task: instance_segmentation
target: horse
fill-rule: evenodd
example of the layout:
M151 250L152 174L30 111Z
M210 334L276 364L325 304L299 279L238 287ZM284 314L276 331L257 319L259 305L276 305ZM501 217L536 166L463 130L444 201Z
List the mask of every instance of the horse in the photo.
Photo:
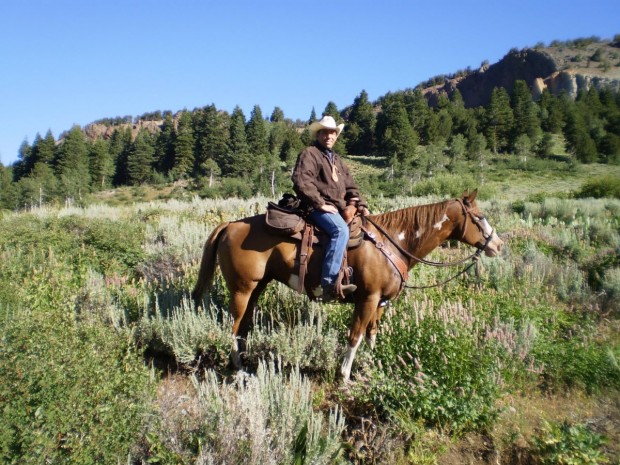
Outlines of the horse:
M348 337L348 346L340 370L343 380L348 381L355 356L364 335L371 348L375 346L377 329L385 304L398 296L405 286L407 271L420 262L425 263L424 257L447 240L454 239L477 248L477 255L483 252L490 257L498 255L503 247L503 242L477 207L476 190L470 193L466 192L459 198L362 217L365 238L358 247L347 250L347 261L358 289L346 298L354 302L354 310ZM297 290L299 277L296 263L300 242L292 238L275 235L265 227L265 213L231 222L220 223L212 232L205 243L197 282L191 295L197 305L201 303L204 293L211 289L218 262L230 295L229 310L233 318L233 343L231 355L232 362L238 369L242 367L240 355L245 349L245 340L253 324L253 316L257 301L269 282L275 280ZM323 252L315 247L308 251L307 272L304 282L304 290L310 299L317 299L320 294L320 276Z

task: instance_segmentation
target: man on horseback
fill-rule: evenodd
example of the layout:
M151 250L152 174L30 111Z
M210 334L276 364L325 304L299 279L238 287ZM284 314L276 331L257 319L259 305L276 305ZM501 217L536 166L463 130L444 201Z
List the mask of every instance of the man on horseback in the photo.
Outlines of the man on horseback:
M345 124L337 125L333 117L325 116L319 121L314 122L308 127L315 142L302 151L298 157L292 176L294 189L301 202L301 208L307 210L310 221L328 235L329 239L326 247L321 277L322 299L325 302L336 298L335 288L345 253L349 236L348 226L342 215L348 205L361 208L364 214L368 213L367 206L360 194L357 186L342 159L332 149ZM345 284L341 289L344 296L353 292L358 288L353 284Z

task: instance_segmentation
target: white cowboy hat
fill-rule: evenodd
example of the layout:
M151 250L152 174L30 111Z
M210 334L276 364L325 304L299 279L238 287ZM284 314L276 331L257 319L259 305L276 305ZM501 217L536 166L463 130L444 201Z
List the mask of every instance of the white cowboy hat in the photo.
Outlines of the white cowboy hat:
M345 126L342 124L336 125L336 122L332 116L327 115L323 117L320 121L316 121L311 124L309 128L312 138L316 137L317 132L323 129L334 130L338 131L337 132L338 137Z

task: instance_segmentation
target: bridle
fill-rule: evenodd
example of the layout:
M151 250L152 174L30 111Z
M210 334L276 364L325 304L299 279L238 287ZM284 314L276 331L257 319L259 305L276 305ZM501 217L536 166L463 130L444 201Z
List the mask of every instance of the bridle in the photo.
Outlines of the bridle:
M365 215L364 220L369 222L391 242L394 247L403 255L409 259L425 265L436 267L448 267L462 264L469 260L473 260L470 264L454 276L440 283L426 286L413 286L403 283L403 287L413 289L423 289L437 287L445 284L453 280L466 272L478 263L479 258L490 242L492 241L495 230L492 227L490 233L487 234L483 223L484 217L478 217L473 212L473 208L469 206L461 199L455 199L461 206L463 211L464 217L461 239L464 239L467 229L468 218L478 228L484 240L483 245L479 242L473 245L477 250L468 256L458 261L446 263L430 261L423 258L417 257L406 250L395 240L390 235L387 231L369 217Z

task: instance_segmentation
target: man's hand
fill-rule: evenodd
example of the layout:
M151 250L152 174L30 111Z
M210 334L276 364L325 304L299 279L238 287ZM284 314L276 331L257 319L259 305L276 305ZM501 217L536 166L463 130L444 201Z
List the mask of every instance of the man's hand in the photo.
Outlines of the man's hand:
M333 213L338 214L338 209L333 205L329 204L325 204L320 207L320 210L330 213Z

